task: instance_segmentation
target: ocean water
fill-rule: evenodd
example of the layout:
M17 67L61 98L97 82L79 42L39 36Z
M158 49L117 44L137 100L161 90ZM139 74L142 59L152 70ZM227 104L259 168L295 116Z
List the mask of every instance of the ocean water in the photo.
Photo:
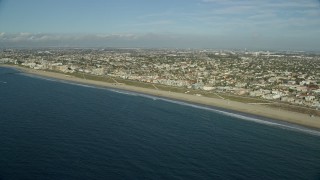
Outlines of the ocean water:
M27 75L12 69L0 67L0 179L151 179L320 179L320 132L288 124L281 124L252 117L241 116L231 113L169 100L127 92L74 84Z

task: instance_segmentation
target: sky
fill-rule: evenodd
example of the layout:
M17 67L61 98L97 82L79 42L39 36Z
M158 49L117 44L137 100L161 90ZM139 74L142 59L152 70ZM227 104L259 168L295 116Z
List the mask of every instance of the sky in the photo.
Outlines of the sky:
M195 0L27 0L0 0L0 47L7 47L22 46L29 47L57 46L68 47L127 47L168 48L207 48L230 49L245 49L296 50L320 50L320 0Z

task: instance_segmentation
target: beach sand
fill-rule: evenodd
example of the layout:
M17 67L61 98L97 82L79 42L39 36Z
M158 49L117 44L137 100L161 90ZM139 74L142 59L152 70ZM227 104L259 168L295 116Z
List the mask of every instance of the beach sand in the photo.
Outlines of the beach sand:
M152 89L130 86L123 84L108 83L100 81L88 80L66 75L61 73L57 73L31 69L18 66L0 65L4 67L12 67L20 70L24 72L40 76L59 79L74 82L83 84L87 84L109 88L131 91L140 93L162 97L177 100L209 106L216 107L242 112L255 115L261 116L273 119L313 128L320 129L320 116L310 117L309 115L301 113L284 110L281 110L277 108L267 107L262 105L256 104L250 104L222 99L205 97L188 94Z

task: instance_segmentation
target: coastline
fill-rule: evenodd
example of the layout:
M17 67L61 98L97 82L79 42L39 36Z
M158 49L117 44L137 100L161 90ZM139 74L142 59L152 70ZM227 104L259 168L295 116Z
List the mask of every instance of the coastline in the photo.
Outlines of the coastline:
M210 107L229 110L236 112L255 115L255 116L264 117L285 122L299 125L319 130L320 128L320 116L310 117L309 115L301 113L278 109L257 104L250 104L239 102L215 98L198 96L193 95L160 90L156 89L150 89L141 87L131 86L123 84L110 83L99 81L84 79L65 74L31 69L18 66L10 65L2 65L1 63L0 67L7 67L17 69L25 73L31 74L39 76L57 79L71 82L90 85L102 87L115 89L124 90L131 92L135 92L174 100Z

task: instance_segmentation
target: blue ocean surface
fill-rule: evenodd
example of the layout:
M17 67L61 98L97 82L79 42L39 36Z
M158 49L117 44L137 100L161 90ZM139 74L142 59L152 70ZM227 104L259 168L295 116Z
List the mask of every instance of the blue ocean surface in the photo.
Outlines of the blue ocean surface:
M0 67L0 180L13 179L273 179L320 179L320 136L318 131L310 130L293 126L274 123L262 123L221 112L154 97L125 92L69 83L37 77L30 76L13 69Z

